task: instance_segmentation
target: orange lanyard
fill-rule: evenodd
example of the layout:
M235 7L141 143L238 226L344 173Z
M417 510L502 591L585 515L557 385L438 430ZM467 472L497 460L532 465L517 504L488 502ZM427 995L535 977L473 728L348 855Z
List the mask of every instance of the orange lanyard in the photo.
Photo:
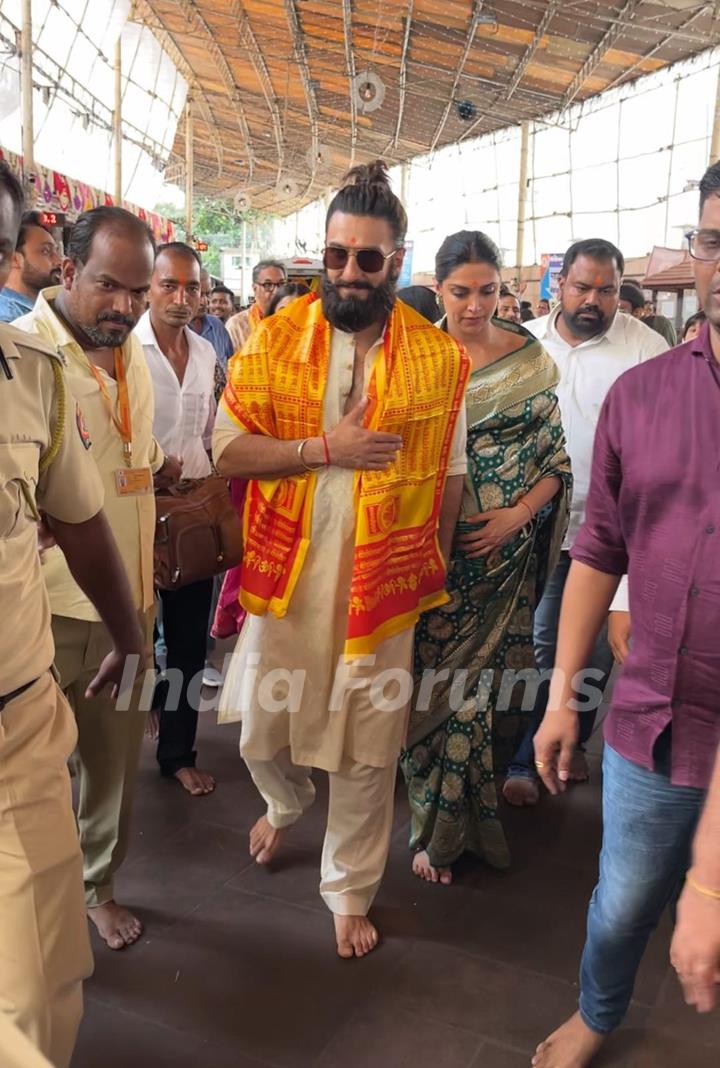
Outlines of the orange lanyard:
M113 409L112 401L100 371L92 362L88 360L89 367L97 382L109 415L121 438L123 445L123 455L127 466L132 467L132 430L131 413L125 365L121 348L114 348L114 365L118 396L117 401L117 414Z

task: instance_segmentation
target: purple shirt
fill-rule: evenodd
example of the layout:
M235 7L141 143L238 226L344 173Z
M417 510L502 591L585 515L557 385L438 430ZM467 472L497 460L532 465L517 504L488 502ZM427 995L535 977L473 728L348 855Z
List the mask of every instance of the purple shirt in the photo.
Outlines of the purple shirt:
M571 554L574 559L604 573L629 576L632 647L615 688L605 728L606 741L619 753L636 764L652 769L654 742L669 724L672 729L671 781L678 785L707 788L720 739L720 368L712 353L707 323L698 337L623 374L608 392L597 427L586 519Z

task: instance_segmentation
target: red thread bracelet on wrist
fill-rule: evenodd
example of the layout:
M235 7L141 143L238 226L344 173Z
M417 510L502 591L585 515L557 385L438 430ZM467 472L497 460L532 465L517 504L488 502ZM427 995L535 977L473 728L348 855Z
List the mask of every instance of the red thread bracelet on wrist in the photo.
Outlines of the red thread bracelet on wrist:
M331 466L332 461L330 455L329 446L326 433L322 433L322 438L326 463L327 466Z

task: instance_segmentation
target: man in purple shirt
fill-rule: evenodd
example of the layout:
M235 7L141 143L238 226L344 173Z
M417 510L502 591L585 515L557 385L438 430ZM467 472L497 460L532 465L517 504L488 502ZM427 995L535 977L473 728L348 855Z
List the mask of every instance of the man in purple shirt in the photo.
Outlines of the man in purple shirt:
M697 338L624 373L609 391L598 422L585 523L572 550L573 561L564 594L556 663L547 714L535 739L536 767L552 794L564 790L578 734L576 685L622 574L628 572L633 639L606 723L603 774L603 838L599 880L591 899L581 971L579 1011L539 1047L532 1063L537 1068L584 1068L625 1015L646 943L666 907L675 899L685 879L693 836L703 806L720 740L720 286L720 164L713 165L702 179L699 228L688 235L697 291L708 320ZM687 892L720 896L720 887L702 887L690 879Z

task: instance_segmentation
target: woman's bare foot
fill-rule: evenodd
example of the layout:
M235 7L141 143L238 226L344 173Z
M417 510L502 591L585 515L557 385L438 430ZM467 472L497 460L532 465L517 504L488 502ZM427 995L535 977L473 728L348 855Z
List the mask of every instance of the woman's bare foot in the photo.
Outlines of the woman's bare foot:
M537 782L532 778L520 776L509 776L503 786L503 798L511 805L518 807L529 807L537 805L539 801L539 788Z
M355 957L363 957L376 948L379 938L377 930L371 922L365 916L348 916L335 914L334 919L338 955L346 960Z
M590 775L589 766L585 755L582 750L576 750L572 757L568 782L581 783L589 781Z
M88 908L88 916L107 945L114 950L119 950L136 942L141 936L143 929L142 922L128 910L113 901L110 901L98 906Z
M265 865L272 860L279 847L284 831L280 829L273 828L269 823L267 816L263 816L255 823L250 832L250 853L255 859L258 864Z
M216 782L212 775L194 767L188 767L180 769L174 773L174 777L178 780L187 792L194 796L203 796L211 793L215 790Z
M583 1021L578 1012L539 1046L532 1061L533 1068L586 1068L590 1063L605 1041L605 1036L590 1030Z
M439 882L444 885L450 885L452 882L452 869L448 867L435 868L430 863L428 855L426 851L422 850L415 853L413 858L412 867L413 873L417 876L427 881L435 883Z

